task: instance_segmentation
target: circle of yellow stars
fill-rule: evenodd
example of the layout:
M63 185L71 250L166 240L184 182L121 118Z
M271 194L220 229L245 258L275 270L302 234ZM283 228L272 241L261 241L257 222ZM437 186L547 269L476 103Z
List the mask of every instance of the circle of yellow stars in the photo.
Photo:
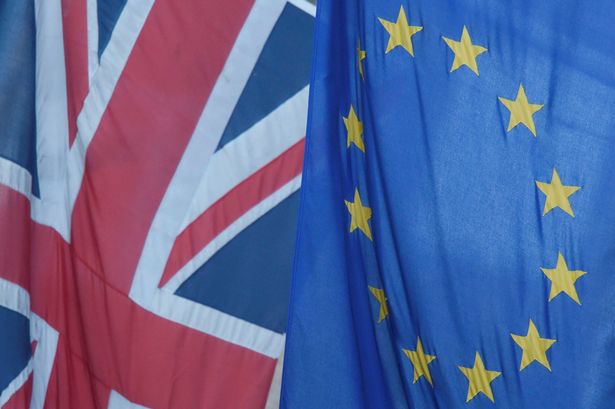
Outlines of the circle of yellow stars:
M521 350L519 372L535 362L545 367L548 371L552 371L547 352L556 343L556 339L543 338L531 318L525 335L510 334L512 340ZM393 22L383 17L377 18L388 37L385 50L385 55L400 49L412 58L416 57L412 38L423 30L422 26L410 24L404 7L401 5L396 18ZM523 84L519 84L516 96L513 100L499 95L498 100L508 112L507 134L522 124L536 139L537 133L533 116L544 108L544 104L530 102ZM551 284L548 302L563 294L580 306L581 302L575 284L587 272L579 270L570 270L563 254L558 252L556 264L553 268L539 268ZM479 77L478 57L488 52L486 47L473 43L468 27L464 25L458 39L442 36L442 39L454 55L450 70L451 74L464 66ZM543 217L558 208L571 217L576 217L570 202L570 197L580 190L580 186L564 185L557 170L553 168L550 182L534 180L536 187L545 197L544 202ZM464 375L468 382L466 402L470 402L481 393L495 404L495 399L491 385L503 373L488 368L477 350L472 367L458 365L459 371ZM349 233L359 232L373 242L370 224L373 210L365 204L365 198L359 193L359 189L355 188L353 201L345 200L345 204L350 216ZM417 383L422 378L433 387L433 381L429 366L437 359L437 355L426 352L420 337L417 338L416 346L412 349L401 349L413 367L413 383ZM365 154L365 146L363 136L363 125L352 103L346 115L341 115L346 131L346 149L355 147ZM382 323L390 314L384 289L368 285L368 290L378 306L378 324ZM358 40L357 45L357 68L362 81L366 81L364 63L368 56Z

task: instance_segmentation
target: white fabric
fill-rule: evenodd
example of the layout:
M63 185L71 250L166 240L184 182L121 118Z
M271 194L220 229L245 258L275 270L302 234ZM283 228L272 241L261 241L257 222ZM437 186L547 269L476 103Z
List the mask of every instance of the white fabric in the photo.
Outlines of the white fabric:
M108 409L149 409L147 407L133 403L121 395L116 391L112 390L110 394L108 405Z

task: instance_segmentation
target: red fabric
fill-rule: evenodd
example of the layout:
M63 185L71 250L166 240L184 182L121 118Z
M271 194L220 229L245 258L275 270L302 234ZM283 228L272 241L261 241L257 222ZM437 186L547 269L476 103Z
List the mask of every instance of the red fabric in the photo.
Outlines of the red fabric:
M72 145L77 133L77 117L83 106L84 100L87 94L89 85L88 64L87 5L86 0L62 0L62 7L63 13L62 18L64 38L64 52L65 56L68 115L69 137L69 144Z

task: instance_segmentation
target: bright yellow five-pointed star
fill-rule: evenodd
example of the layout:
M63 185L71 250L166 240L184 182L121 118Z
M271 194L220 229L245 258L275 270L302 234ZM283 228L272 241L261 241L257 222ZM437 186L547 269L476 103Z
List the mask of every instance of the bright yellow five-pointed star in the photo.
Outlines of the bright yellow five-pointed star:
M378 323L382 322L388 315L390 313L388 312L387 299L383 289L376 288L368 285L369 290L378 302L380 307L379 310L379 318Z
M499 101L510 111L510 117L507 131L509 132L519 124L523 124L530 130L535 138L537 135L533 118L534 114L543 108L544 104L531 104L528 100L523 85L520 85L516 99L514 101L502 97L498 97Z
M565 293L578 304L581 304L576 290L575 283L580 277L584 276L588 272L577 270L568 270L568 267L563 255L559 252L556 266L554 269L540 268L543 272L552 283L549 298L549 302L562 292Z
M347 147L348 149L353 142L362 152L365 152L365 149L362 136L363 130L363 124L358 118L352 105L351 104L347 118L342 116L347 132Z
M413 26L409 25L403 6L401 6L396 22L391 22L382 18L379 18L380 23L384 26L389 35L389 39L385 53L388 53L398 46L402 47L414 58L414 53L412 41L412 36L421 31L424 28L420 26Z
M537 181L535 182L539 190L546 195L546 199L543 212L543 216L550 212L554 208L558 207L571 216L574 217L574 213L568 198L582 187L577 186L571 186L563 185L559 176L555 168L553 168L552 178L550 183L541 182Z
M523 350L520 366L520 371L536 360L550 371L551 369L546 353L556 341L555 339L541 338L535 325L530 318L527 335L525 336L510 334L514 341Z
M420 337L417 337L417 346L415 351L408 350L406 349L402 349L405 354L412 364L414 369L414 376L413 383L415 383L419 380L421 376L424 376L425 378L430 384L433 388L433 384L430 372L428 366L430 363L436 359L436 355L429 355L424 352Z
M368 222L372 215L372 211L370 207L363 206L358 190L359 189L355 189L354 198L354 202L345 201L346 206L351 216L350 232L352 232L358 228L372 241L372 237L370 228Z
M471 69L478 77L479 73L476 59L479 55L487 51L487 48L477 45L473 45L468 31L465 25L464 25L460 41L456 41L446 37L442 37L443 39L455 55L452 67L450 71L452 72L464 65Z
M476 354L473 368L469 368L458 366L460 370L468 380L469 382L467 397L466 403L468 402L481 392L487 396L492 402L495 402L490 383L502 374L500 372L487 370L478 352Z
M357 47L358 68L360 74L362 79L364 80L364 73L362 61L366 58L366 51L361 49L360 40L359 41Z

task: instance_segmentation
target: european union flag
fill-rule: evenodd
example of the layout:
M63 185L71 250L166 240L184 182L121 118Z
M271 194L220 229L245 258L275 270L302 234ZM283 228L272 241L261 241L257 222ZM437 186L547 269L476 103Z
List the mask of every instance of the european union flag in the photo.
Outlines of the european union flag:
M322 0L319 4L303 187L283 383L283 408L590 408L615 408L615 384L615 3L610 0L582 1L406 0Z

